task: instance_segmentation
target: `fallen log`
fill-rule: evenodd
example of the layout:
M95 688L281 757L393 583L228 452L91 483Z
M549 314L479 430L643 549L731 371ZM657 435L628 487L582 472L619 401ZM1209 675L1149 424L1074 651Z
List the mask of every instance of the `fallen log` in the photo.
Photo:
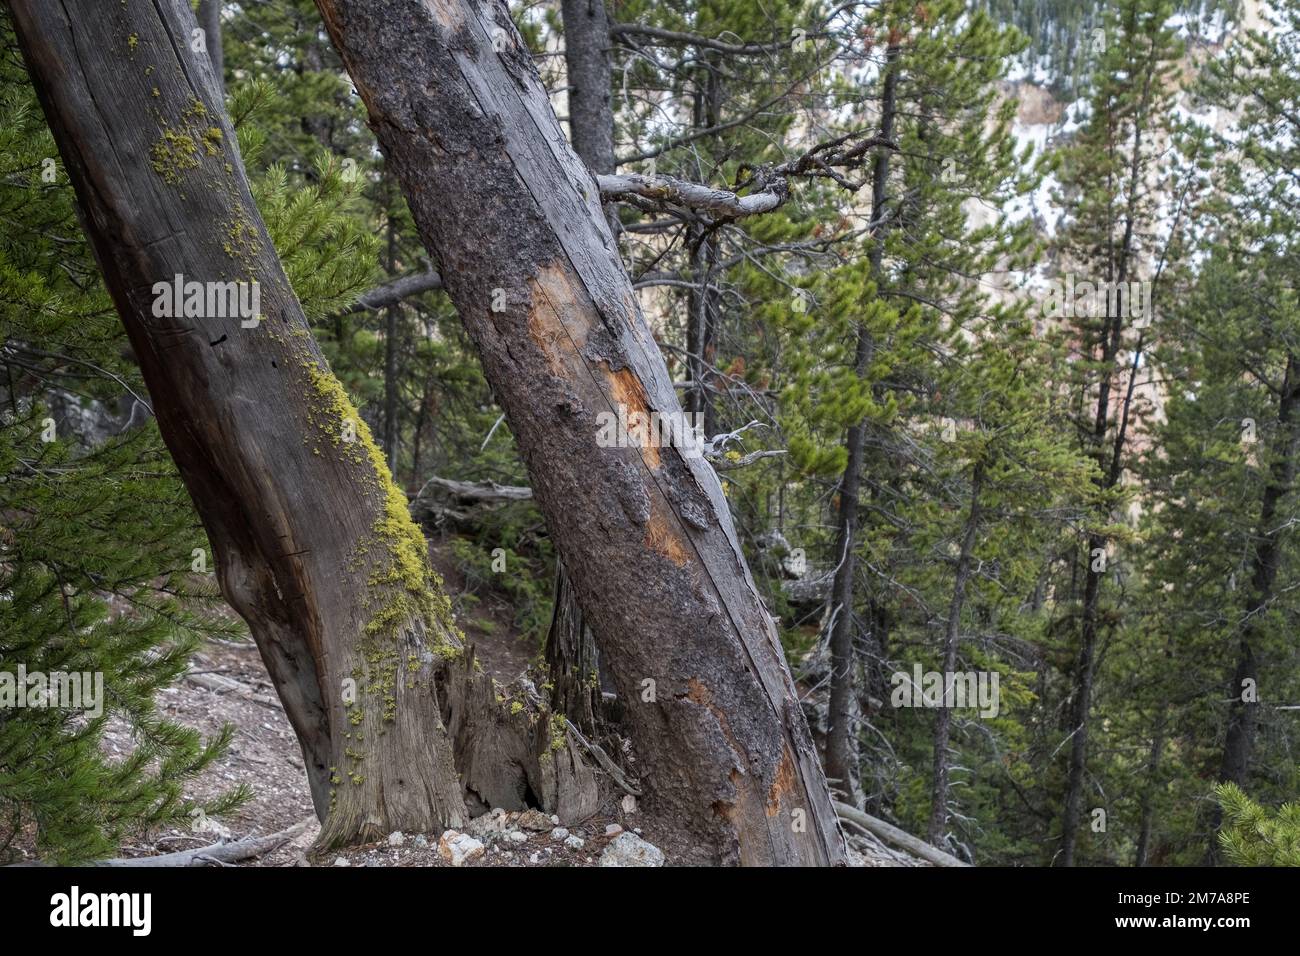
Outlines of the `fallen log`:
M865 813L847 804L835 800L834 807L838 816L842 819L860 826L877 837L937 866L944 867L970 867L971 865L937 848L886 822Z

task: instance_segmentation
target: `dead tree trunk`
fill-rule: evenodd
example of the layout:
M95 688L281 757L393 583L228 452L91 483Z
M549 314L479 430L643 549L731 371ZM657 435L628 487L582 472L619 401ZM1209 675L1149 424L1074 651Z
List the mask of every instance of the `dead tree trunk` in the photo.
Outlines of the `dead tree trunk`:
M611 83L610 34L605 0L563 0L561 6L569 105L570 138L575 152L593 174L598 176L616 173ZM587 735L597 735L602 700L598 674L598 651L562 562L557 560L554 611L546 646L546 660L552 688L551 705L571 719ZM604 210L612 235L618 236L619 222L616 204L611 202Z
M23 53L79 202L87 233L148 385L160 428L212 542L222 593L247 622L302 746L316 812L324 821L320 845L372 838L396 829L435 830L461 822L465 809L434 684L435 670L460 648L446 599L426 560L425 546L371 436L320 354L250 194L235 140L206 58L187 43L196 24L187 0L105 4L96 0L13 0L9 3ZM212 290L236 281L258 291L257 313L212 307ZM172 302L171 318L161 306L175 282L200 283L202 302Z
M569 577L557 562L557 569L553 616L546 644L545 655L550 685L550 701L553 710L566 716L585 734L590 735L597 729L597 718L601 711L601 691L599 677L598 654L591 631L587 626Z
M539 504L626 706L651 811L659 825L683 837L683 857L750 864L827 864L844 860L842 838L773 625L750 577L716 476L706 462L678 443L631 442L629 447L604 447L596 440L607 415L681 414L670 377L637 304L603 215L595 181L570 149L504 4L451 0L318 0L327 28L370 112L370 121L402 185L423 240L441 263L446 284L520 445Z

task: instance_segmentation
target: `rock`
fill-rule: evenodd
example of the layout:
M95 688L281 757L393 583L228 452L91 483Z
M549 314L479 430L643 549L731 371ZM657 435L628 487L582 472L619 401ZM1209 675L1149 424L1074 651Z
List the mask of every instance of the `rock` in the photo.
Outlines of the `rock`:
M605 835L608 837L615 837L623 832L623 827L616 823L611 823L606 825L605 830Z
M511 828L510 821L510 816L503 808L496 808L475 818L466 825L465 831L479 838L486 838L505 833Z
M338 867L347 867L351 865L349 860L343 856L339 856L333 861L333 866Z
M428 841L426 836L422 834L418 834L414 839L413 843L416 848L424 849L428 847Z
M569 849L575 851L581 850L585 846L585 841L580 837L576 835L569 835L564 841L564 845Z
M560 822L559 816L553 814L550 818L551 823L556 826L559 826Z
M627 794L622 799L621 804L623 812L627 814L633 814L637 812L637 803L636 799L633 795Z
M506 835L509 840L515 843L522 843L528 841L528 835L519 830L513 830L506 834Z
M556 827L551 831L550 836L553 841L562 841L568 838L570 834L566 828L562 827Z
M598 865L602 867L662 867L665 860L663 852L658 848L644 840L630 833L622 833L611 842L602 853Z
M543 832L552 829L550 818L537 809L529 809L521 814L518 820L518 827L537 832Z
M400 831L395 831L388 836L388 845L392 847L399 847L405 844L406 838L404 833Z
M442 858L449 861L453 867L459 867L468 861L484 855L485 851L484 844L467 833L463 833L453 830L446 830L439 839L438 853Z
M534 852L529 858L529 863L535 865L539 863L540 859L540 853Z

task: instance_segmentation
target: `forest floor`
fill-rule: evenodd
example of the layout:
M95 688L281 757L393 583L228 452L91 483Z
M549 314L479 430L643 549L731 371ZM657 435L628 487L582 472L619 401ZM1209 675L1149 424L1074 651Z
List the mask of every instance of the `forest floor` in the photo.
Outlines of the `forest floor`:
M229 865L273 867L294 866L451 866L439 853L438 834L391 834L387 839L313 859L308 851L318 832L301 750L253 641L211 641L194 656L185 678L159 692L156 703L159 715L211 737L229 723L235 730L229 750L184 789L184 797L205 803L243 783L252 797L233 813L218 820L198 817L189 825L161 828L123 845L120 856L130 858L157 856L212 846L217 843L270 836L302 824L293 837L267 853ZM610 797L591 818L554 831L559 819L547 819L537 811L474 821L466 829L483 842L485 851L462 866L597 866L604 848L623 830L641 834L641 815L633 804ZM490 592L477 594L473 612L459 622L486 670L505 684L520 676L538 656L538 649L514 628L514 611L504 597ZM868 838L855 837L854 866L927 865ZM103 746L113 758L125 758L135 748L128 725L114 717L105 732ZM454 599L465 585L446 553L434 546L430 555ZM11 847L22 859L35 859L30 827Z

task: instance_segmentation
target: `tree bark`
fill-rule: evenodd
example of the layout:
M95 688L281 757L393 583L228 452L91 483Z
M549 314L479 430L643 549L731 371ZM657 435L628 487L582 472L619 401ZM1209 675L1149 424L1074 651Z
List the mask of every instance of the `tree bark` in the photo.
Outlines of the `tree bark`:
M455 654L459 645L447 601L427 563L423 542L371 438L317 348L249 191L232 130L208 64L187 42L196 23L187 0L105 5L97 0L11 0L9 6L29 70L78 199L84 226L149 388L157 420L213 546L221 591L248 624L303 750L315 808L323 823L320 845L375 838L396 829L435 830L462 822L464 807L433 679L441 658ZM155 283L171 284L178 274L187 282L257 282L261 321L255 326L211 314L158 317Z
M609 22L604 0L563 0L561 7L569 98L569 125L572 148L598 180L615 172L614 122L612 106ZM562 561L557 561L554 610L545 650L553 708L569 717L582 732L592 737L598 734L597 721L602 715L598 650ZM618 237L620 227L616 206L612 202L603 209L612 235ZM591 687L591 674L597 674L595 685Z
M600 413L681 413L670 377L639 309L600 207L597 184L568 146L534 67L503 4L457 0L318 0L327 28L369 110L371 123L404 190L423 240L442 265L446 284L519 443L537 499L623 699L647 790L647 808L661 827L682 836L682 858L751 864L824 864L844 861L843 841L775 631L749 574L715 473L687 447L600 447Z

